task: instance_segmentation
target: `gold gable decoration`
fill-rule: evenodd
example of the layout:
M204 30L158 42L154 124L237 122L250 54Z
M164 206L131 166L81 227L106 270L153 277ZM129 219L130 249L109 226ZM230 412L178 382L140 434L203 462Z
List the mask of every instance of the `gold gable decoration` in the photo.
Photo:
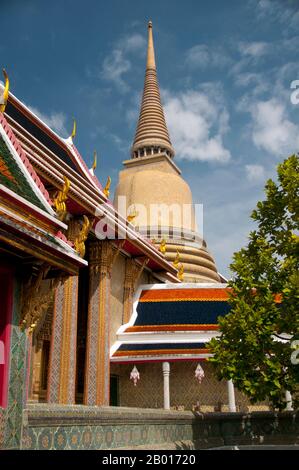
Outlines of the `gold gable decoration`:
M54 205L58 218L63 221L65 217L67 212L66 206L66 202L68 197L68 193L70 188L70 181L65 175L64 178L64 184L62 190L59 191L53 202L53 207Z

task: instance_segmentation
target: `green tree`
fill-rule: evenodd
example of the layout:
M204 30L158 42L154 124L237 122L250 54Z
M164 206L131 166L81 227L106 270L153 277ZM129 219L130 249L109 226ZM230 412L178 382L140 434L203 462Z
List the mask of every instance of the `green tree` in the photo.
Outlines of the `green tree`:
M294 154L278 166L278 182L268 180L265 187L266 199L259 203L250 216L257 224L257 229L251 232L247 246L234 254L232 263L230 267L233 274L232 279L229 283L231 312L219 320L221 336L212 340L209 345L213 354L210 360L214 366L219 379L232 379L236 387L247 395L253 403L267 399L276 408L281 409L285 408L285 390L291 391L295 406L299 406L295 396L299 380L299 364L294 364L290 357L294 351L294 339L299 339L299 277L298 273L299 253L299 158ZM290 338L283 342L279 338Z

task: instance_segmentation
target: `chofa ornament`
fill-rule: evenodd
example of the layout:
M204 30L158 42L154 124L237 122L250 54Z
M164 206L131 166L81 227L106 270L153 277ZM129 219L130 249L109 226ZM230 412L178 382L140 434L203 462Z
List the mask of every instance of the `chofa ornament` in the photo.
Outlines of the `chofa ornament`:
M10 84L9 79L7 73L5 69L3 69L3 75L5 80L5 84L3 94L4 95L0 96L0 112L4 113L8 99L9 93L9 88Z
M134 366L130 374L130 380L132 380L134 384L134 386L136 386L138 381L140 380L140 374L136 366Z
M195 377L198 381L200 384L205 376L204 371L201 366L202 365L198 364L196 369L195 372Z

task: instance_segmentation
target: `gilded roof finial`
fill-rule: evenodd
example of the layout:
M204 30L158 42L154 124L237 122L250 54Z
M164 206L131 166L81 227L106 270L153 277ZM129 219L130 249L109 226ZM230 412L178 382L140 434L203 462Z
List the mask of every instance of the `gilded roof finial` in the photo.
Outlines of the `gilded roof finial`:
M93 167L89 168L89 171L92 176L94 176L94 173L97 167L97 154L95 150L93 156L93 161L92 166Z
M3 75L5 80L5 84L2 98L0 102L0 112L4 113L8 99L9 93L9 85L10 85L8 76L6 71L3 67Z
M108 176L106 184L104 189L103 192L108 200L109 197L110 191L111 182L111 178L112 177Z
M95 150L94 152L94 158L92 166L92 170L95 171L97 166L97 154Z
M76 134L77 127L75 118L74 120L73 118L73 129L71 135L71 139L73 140L75 138Z

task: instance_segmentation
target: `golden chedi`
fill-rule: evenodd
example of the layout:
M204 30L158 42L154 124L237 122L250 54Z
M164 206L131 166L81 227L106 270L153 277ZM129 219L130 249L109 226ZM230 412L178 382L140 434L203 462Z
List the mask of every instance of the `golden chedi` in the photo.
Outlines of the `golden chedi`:
M152 22L148 24L148 42L147 59L144 88L140 113L135 136L131 152L131 159L123 162L124 168L120 173L114 203L122 213L124 208L128 215L133 207L137 214L134 224L138 230L155 243L158 249L161 244L165 246L165 256L167 260L176 263L179 255L180 262L183 266L183 282L219 282L220 280L214 261L207 249L205 241L198 235L196 224L191 189L181 176L181 172L173 161L175 153L171 143L162 107L156 69L152 29Z

